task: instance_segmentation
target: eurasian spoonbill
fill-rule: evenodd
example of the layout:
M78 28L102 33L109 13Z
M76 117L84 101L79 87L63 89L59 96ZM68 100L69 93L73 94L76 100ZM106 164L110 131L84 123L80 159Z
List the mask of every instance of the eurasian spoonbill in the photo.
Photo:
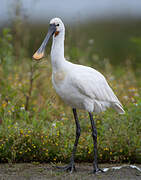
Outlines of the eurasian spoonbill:
M52 75L52 82L55 89L57 93L62 99L66 103L72 107L74 117L76 125L76 137L71 157L70 162L67 166L61 168L63 169L72 171L75 170L74 159L75 154L81 130L77 115L76 109L83 109L88 111L91 123L92 130L92 134L94 146L94 153L93 172L95 173L101 171L98 166L97 157L97 132L95 122L94 122L92 113L95 112L99 113L105 110L110 107L114 108L118 113L123 114L124 112L122 105L108 84L104 76L99 72L93 68L80 65L69 62L65 59L64 54L64 44L65 28L63 23L60 18L55 18L50 21L50 25L46 36L40 47L33 56L34 60L39 60L44 57L44 53L46 45L50 37L53 36L53 41L51 51Z

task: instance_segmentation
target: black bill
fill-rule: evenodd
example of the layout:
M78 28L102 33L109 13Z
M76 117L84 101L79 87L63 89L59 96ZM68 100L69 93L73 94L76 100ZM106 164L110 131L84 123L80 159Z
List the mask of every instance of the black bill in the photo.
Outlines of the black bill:
M48 30L48 32L45 38L40 47L35 53L33 56L33 57L35 60L39 60L43 58L44 56L44 54L45 48L51 36L55 33L56 29L56 28L55 24L51 24Z

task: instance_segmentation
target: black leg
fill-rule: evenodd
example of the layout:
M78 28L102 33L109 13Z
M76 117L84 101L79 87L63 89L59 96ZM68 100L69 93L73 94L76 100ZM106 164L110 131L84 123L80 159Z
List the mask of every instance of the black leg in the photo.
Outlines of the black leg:
M70 157L70 162L67 166L63 167L56 167L63 170L69 170L71 172L75 171L74 158L76 151L78 143L79 138L80 136L81 130L78 118L77 113L75 108L71 109L73 110L73 113L76 125L76 137L73 149L71 159Z
M73 149L72 154L70 161L74 164L74 158L76 151L79 139L81 131L81 130L78 118L77 114L76 109L73 109L73 112L76 125L76 137Z
M91 123L92 130L92 134L94 145L94 160L93 165L94 169L93 173L96 173L100 171L103 172L102 170L98 168L97 152L97 131L95 123L93 119L93 117L92 113L89 112L89 115Z

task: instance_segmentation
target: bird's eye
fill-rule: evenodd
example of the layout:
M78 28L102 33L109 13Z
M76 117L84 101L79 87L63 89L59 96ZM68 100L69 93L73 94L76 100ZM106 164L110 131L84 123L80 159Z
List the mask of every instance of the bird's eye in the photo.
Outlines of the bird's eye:
M58 26L59 26L59 24L55 25Z

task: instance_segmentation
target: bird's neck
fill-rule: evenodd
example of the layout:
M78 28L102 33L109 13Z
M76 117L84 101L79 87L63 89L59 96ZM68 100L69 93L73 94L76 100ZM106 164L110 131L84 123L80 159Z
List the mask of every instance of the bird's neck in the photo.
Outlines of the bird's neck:
M51 60L53 71L56 71L60 69L63 65L65 60L64 55L64 33L62 33L55 37L54 35L53 37L53 41L51 51Z

